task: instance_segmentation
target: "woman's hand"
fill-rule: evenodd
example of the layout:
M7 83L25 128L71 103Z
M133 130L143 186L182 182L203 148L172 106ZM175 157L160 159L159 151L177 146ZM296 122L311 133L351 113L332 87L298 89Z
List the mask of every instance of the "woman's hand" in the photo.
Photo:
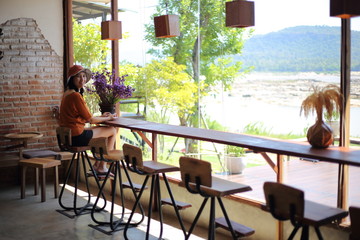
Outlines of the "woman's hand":
M110 119L108 120L113 120L116 116L116 112L115 114L111 114L110 112L107 112L103 113L101 117L106 117Z

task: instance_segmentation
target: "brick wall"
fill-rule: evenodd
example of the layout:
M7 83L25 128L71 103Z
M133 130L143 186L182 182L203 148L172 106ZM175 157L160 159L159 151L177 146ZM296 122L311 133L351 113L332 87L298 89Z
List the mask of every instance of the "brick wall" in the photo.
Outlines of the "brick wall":
M6 22L0 25L3 34L0 37L0 47L3 57L0 62L0 148L3 152L7 146L13 145L6 139L2 136L8 133L35 131L42 133L43 137L37 140L31 140L28 144L28 149L57 149L55 130L57 123L53 116L51 108L59 105L63 89L63 60L52 48L49 43L42 34L35 20L28 18L18 18ZM0 151L0 158L4 155Z

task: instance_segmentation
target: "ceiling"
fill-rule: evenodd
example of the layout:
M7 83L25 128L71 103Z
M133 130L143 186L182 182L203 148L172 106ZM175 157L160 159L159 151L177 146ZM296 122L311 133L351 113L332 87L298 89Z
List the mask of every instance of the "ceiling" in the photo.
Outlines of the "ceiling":
M111 9L110 4L107 4L111 1L109 0L95 0L91 1L79 0L73 0L72 4L73 6L73 17L79 20L94 19L92 18L102 17L103 22L104 21L106 20L106 16L111 14ZM118 8L118 12L122 12L125 10L119 9Z

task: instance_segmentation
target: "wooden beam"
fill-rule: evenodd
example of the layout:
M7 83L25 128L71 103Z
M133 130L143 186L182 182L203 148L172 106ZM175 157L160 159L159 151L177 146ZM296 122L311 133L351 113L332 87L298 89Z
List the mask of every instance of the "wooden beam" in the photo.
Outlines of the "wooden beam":
M73 32L72 15L73 17L72 10L72 0L63 0L64 18L63 22L64 26L64 73L63 86L66 87L67 79L67 75L68 69L74 64L74 60L73 39Z

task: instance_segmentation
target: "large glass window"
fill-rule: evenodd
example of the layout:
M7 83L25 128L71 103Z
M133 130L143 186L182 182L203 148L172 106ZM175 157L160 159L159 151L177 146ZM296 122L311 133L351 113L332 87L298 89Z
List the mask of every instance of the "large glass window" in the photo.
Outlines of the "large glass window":
M323 87L329 83L340 85L340 32L341 19L329 17L329 0L310 1L262 0L255 1L255 27L243 29L225 27L225 1L211 0L186 1L180 0L122 0L118 2L119 12L119 19L122 23L123 38L119 42L119 55L120 75L127 75L126 82L136 88L133 101L123 101L120 107L120 111L134 113L122 116L136 117L156 122L250 134L301 141L306 141L306 131L315 121L315 116L305 117L299 113L301 104L311 91L311 86ZM247 160L246 168L241 172L233 173L225 159L227 147L223 145L165 136L159 136L158 160L177 165L179 156L187 155L211 161L215 175L237 181L241 181L253 186L253 191L243 195L262 200L262 183L267 180L276 180L275 173L267 164L262 155L253 152L249 149L244 149ZM97 3L73 0L73 12L79 31L74 31L75 53L75 61L97 70L111 67L110 41L99 41L100 22L106 19L110 20L109 3ZM284 181L305 190L311 199L321 201L325 199L318 193L326 191L329 205L336 205L337 183L337 166L290 157L285 157L286 174ZM360 59L359 18L353 18L352 23L352 55L350 137L355 138L360 136L359 128L356 123L358 118L359 108L357 91L359 78ZM173 13L179 16L180 36L169 38L155 38L153 17ZM136 144L145 144L138 135L124 130L121 139ZM89 35L92 31L92 23L98 35ZM313 174L307 174L303 172L311 168ZM315 180L317 184L303 184ZM97 51L95 55L90 55L90 51ZM145 152L150 152L149 148L145 146ZM322 174L331 176L329 180ZM328 186L321 190L324 185Z

